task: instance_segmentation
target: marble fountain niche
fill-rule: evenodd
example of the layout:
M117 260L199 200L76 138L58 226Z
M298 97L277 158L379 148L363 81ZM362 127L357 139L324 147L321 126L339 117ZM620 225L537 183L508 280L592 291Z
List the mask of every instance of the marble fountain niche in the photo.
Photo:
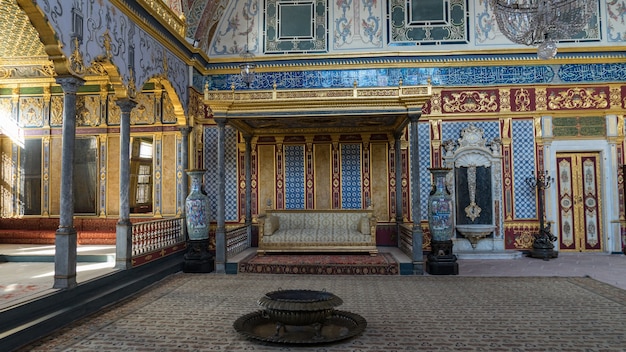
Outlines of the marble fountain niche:
M484 139L484 130L470 124L462 130L460 138L456 140L448 140L444 142L445 153L444 158L444 166L451 169L447 179L448 187L452 196L455 213L454 219L455 233L452 239L455 253L459 259L505 259L519 257L522 253L515 251L505 251L504 246L503 202L502 191L501 141L497 138L489 142Z

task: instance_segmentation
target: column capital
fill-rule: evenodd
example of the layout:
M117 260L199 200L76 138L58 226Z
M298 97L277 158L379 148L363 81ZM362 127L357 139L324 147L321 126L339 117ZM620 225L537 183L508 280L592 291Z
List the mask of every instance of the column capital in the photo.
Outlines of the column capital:
M422 115L422 113L421 109L419 110L409 111L408 114L409 121L412 123L416 123Z
M131 112L133 108L137 105L137 102L133 100L128 98L123 98L125 99L120 99L116 100L116 104L121 108L122 113L127 113Z
M187 137L191 131L192 129L192 127L186 125L184 126L179 127L179 129L183 137Z
M85 80L75 76L70 75L66 76L60 76L56 78L56 81L62 88L65 94L76 94L80 87L84 85Z
M214 118L214 121L217 123L218 127L222 128L226 126L227 120L224 118Z

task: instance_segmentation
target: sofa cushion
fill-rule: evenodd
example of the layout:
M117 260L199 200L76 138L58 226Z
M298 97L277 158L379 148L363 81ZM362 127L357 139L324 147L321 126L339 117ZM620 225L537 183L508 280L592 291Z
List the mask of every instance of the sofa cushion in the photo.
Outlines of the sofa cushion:
M321 244L326 243L330 244L335 243L363 243L369 241L369 236L361 233L355 230L349 231L344 230L333 232L326 229L292 229L284 230L282 229L275 232L271 236L263 237L263 241L266 243L317 243Z
M272 215L268 215L264 226L264 232L266 236L269 236L279 229L280 224L279 223L279 218L276 216Z
M365 235L370 235L370 222L368 217L366 216L362 216L359 221L358 224L358 231Z

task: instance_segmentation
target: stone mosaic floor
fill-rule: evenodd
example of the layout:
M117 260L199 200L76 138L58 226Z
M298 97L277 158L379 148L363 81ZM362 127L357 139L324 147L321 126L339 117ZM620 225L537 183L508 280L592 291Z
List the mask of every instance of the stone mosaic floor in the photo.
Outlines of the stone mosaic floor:
M616 351L626 351L626 290L586 277L491 277L447 276L341 276L249 274L229 275L180 273L164 279L136 296L60 330L49 337L27 347L21 351L317 351ZM264 294L279 289L309 289L330 291L345 301L338 309L359 314L367 320L368 325L362 335L330 345L301 346L268 345L246 339L233 329L233 323L238 317L259 309L255 301Z

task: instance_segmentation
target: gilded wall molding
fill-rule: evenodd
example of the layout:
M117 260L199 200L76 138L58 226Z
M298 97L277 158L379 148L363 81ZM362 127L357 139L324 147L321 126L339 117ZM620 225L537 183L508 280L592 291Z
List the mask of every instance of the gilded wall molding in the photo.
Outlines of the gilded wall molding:
M559 114L575 110L584 115L620 114L626 106L626 86L613 84L597 85L573 86L569 85L528 87L522 86L496 89L488 88L483 89L469 88L452 88L448 89L434 88L431 97L422 110L424 115L431 116L470 116L474 114L481 114L481 116L503 113L514 115Z

